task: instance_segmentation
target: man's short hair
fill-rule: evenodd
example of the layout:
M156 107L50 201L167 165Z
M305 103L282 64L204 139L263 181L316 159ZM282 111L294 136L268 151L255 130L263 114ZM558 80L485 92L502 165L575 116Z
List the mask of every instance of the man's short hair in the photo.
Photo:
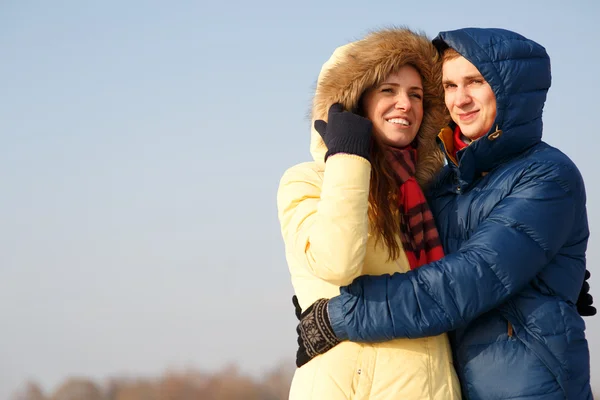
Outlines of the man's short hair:
M449 61L456 58L463 56L454 49L450 47L449 47L443 51L442 60L444 62Z

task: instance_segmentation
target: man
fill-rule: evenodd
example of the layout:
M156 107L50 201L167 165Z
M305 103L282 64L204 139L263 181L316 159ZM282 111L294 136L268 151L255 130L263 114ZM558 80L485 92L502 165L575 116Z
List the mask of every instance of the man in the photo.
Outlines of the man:
M297 363L301 365L331 347L323 338L332 332L340 340L373 342L438 335L450 331L455 363L465 399L591 399L588 345L584 333L585 325L575 306L586 274L585 255L589 233L586 213L584 184L578 169L567 156L542 141L542 110L551 79L549 57L542 46L513 32L499 29L468 28L439 34L434 43L444 56L443 79L446 105L454 123L441 131L439 140L449 162L429 189L428 198L447 255L442 259L406 273L389 276L363 276L341 290L341 295L318 303L327 302L327 313L315 314L312 306L304 312L298 328L300 348Z

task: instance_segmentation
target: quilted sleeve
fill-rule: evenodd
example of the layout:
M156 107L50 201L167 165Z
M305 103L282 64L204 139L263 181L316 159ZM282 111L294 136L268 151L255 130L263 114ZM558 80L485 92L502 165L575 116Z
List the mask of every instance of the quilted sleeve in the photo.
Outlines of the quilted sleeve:
M582 179L576 168L548 163L542 163L530 167L506 198L500 201L460 250L440 260L404 274L360 277L341 291L341 295L330 300L329 309L330 317L334 330L340 339L349 339L355 341L384 341L396 338L411 338L437 335L457 328L506 301L509 297L523 289L549 262L567 242L576 230L588 230L585 215L585 192Z

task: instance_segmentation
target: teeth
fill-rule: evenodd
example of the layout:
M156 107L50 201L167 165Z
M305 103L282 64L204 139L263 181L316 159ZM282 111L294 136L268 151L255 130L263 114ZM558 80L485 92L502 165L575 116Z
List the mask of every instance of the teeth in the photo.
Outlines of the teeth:
M410 125L409 121L406 120L402 118L394 118L387 120L387 121L391 123L405 125L405 126L409 126Z

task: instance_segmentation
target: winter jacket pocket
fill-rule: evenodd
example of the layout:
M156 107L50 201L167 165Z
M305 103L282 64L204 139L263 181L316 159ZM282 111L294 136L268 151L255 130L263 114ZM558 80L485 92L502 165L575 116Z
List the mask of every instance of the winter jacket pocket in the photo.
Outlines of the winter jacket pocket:
M540 382L540 389L547 386L548 388L556 386L563 391L563 396L566 396L566 390L565 386L566 378L566 373L560 362L547 346L539 335L531 331L525 326L511 313L507 312L503 312L504 317L507 319L509 327L509 333L512 333L512 341L521 349L511 357L515 359L515 368L522 372L528 378L529 382ZM546 376L551 377L552 382L544 377ZM516 366L519 362L522 366Z
M463 390L469 399L514 399L527 397L528 399L549 399L566 397L559 382L560 368L557 368L556 359L546 360L552 355L548 351L544 352L544 346L525 331L516 318L508 318L507 314L498 310L493 310L479 317L478 322L457 333L458 344L455 348L456 365L462 380Z
M563 399L565 395L555 376L537 354L521 341L515 333L511 339L486 344L469 346L462 351L464 369L463 374L465 382L463 382L469 399L473 400L482 399L514 399L518 398L539 399Z

